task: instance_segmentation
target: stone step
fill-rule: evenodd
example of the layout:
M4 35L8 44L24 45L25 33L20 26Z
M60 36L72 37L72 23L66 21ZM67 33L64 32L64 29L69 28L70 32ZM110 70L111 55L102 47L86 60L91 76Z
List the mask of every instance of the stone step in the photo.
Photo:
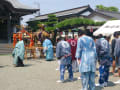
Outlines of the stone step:
M12 54L13 48L12 49L12 44L2 43L4 44L0 44L0 55Z
M3 55L12 54L12 50L11 52L6 51L8 52L0 52L0 55Z
M0 50L13 50L13 48L0 48Z
M14 50L0 50L0 52L12 52Z

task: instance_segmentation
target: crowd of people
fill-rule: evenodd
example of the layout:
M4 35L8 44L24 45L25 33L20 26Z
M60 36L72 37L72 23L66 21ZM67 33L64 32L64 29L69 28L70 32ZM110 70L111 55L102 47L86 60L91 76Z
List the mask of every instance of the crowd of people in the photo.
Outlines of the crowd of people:
M120 78L120 40L119 36L120 34L119 32L115 32L114 35L114 39L113 39L110 44L110 36L103 36L101 33L97 38L93 39L92 37L86 35L86 34L84 31L80 30L78 34L80 34L79 35L78 39L69 38L67 39L59 38L58 41L56 49L56 56L60 62L60 80L56 81L59 82L64 82L64 73L66 68L64 67L67 67L69 75L69 80L72 81L73 81L73 72L76 72L78 69L79 67L80 76L82 83L82 90L95 90L95 77L96 67L97 61L99 64L99 80L97 86L104 87L108 86L109 76L110 71L110 67L111 65L113 70L112 72L114 76L119 76ZM116 63L117 61L118 73L119 74L115 73L115 69ZM120 80L119 80L114 83L120 83Z
M73 82L74 72L80 72L80 77L82 84L82 90L95 90L95 80L96 64L99 63L99 80L98 82L100 87L105 87L108 85L110 69L111 65L112 67L112 72L114 76L119 76L120 78L120 40L119 36L120 34L119 32L115 32L114 35L114 40L113 38L111 44L110 41L110 36L104 36L101 34L96 38L98 39L94 39L91 37L86 35L85 31L80 30L78 33L78 38L74 38L70 37L66 39L66 38L61 37L57 38L56 53L56 57L59 63L58 70L59 68L60 74L60 80L56 81L60 83L65 82L64 77L64 76L66 68L68 69L69 76L68 80ZM24 58L24 43L23 41L19 41L16 45L14 51L13 50L14 64L16 66L24 66L23 62ZM43 47L44 47L43 51L46 57L46 60L49 61L53 60L54 56L53 50L53 46L51 41L48 36L46 38L43 43ZM117 74L115 73L116 63L117 61L118 72ZM120 83L120 79L116 82L114 83Z

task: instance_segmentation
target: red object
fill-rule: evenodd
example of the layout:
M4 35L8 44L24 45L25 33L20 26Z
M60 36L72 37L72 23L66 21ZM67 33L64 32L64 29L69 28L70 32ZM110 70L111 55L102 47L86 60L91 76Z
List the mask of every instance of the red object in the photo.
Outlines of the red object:
M69 40L67 35L66 37L65 35L65 41L68 41Z
M61 36L63 33L64 32L60 32Z
M31 38L30 42L31 43L27 46L30 47L34 46L34 41L32 35L25 30L23 28L22 30L15 34L13 34L13 46L15 46L17 42L17 39L19 39L19 41L23 40L23 37L24 33L29 36L30 36L30 40Z
M76 60L75 56L76 52L77 44L77 40L73 39L69 39L68 42L69 43L71 47L72 59L72 60Z
M91 26L90 32L93 32L93 28Z
M30 34L30 43L29 47L33 47L34 46L34 42L32 34Z
M22 33L18 33L18 37L21 42L22 39Z
M33 47L34 46L34 42L31 38L29 47Z
M14 48L17 42L17 34L13 34L13 46Z

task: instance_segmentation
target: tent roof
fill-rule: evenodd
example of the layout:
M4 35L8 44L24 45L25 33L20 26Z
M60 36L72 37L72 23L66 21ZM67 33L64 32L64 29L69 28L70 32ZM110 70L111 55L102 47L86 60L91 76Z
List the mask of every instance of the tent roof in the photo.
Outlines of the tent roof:
M92 34L95 36L96 36L100 34L105 35L103 36L108 36L113 34L114 32L119 31L120 31L120 20L111 20L113 21L109 21L107 22L97 30Z

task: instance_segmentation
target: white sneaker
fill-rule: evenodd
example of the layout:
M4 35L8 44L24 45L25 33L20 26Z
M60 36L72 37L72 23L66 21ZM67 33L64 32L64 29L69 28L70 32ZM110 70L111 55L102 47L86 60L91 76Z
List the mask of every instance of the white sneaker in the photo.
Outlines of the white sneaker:
M95 86L98 86L103 88L104 86L104 84L95 84Z
M58 69L60 68L56 68L56 71L60 70Z
M63 80L59 80L55 82L59 83L63 83L65 81Z
M78 80L81 80L81 77L78 77Z
M104 87L107 87L108 85L108 83L106 82L104 82Z
M117 84L120 84L120 80L119 80L113 83Z
M95 86L100 86L100 84L95 84Z

